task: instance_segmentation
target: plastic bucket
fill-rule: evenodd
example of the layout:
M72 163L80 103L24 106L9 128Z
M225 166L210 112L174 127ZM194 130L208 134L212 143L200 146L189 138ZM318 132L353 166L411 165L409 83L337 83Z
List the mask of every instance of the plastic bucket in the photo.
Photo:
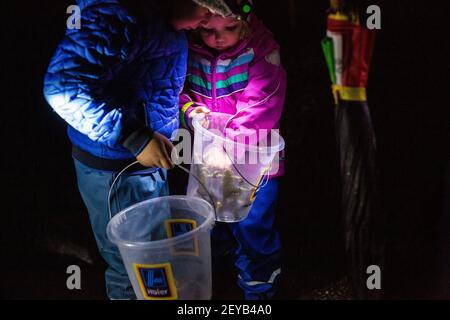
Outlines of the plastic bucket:
M212 206L202 199L182 196L170 196L153 199L139 203L121 212L112 218L107 227L107 236L118 247L137 297L141 300L207 300L212 298L211 262L210 231L214 222L214 212Z
M193 160L187 193L190 196L196 196L212 203L215 208L217 221L232 223L244 220L250 210L259 188L263 187L268 175L278 169L278 162L273 166L275 156L284 149L285 144L283 138L275 131L268 131L264 134L251 137L241 137L242 139L231 140L224 134L232 115L220 113L211 113L207 115L198 116L193 119L193 124L195 131L194 137Z

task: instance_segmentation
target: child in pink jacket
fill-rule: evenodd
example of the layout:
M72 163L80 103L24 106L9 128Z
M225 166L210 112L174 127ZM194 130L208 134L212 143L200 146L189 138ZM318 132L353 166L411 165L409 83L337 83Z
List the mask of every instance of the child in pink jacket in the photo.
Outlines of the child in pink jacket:
M192 117L199 113L219 112L233 115L226 129L226 135L230 138L259 129L278 129L284 105L286 88L286 73L280 62L279 47L270 32L252 12L252 3L248 1L224 0L209 1L205 0L193 0L209 9L214 14L207 25L197 31L198 41L193 41L190 46L188 73L183 91L180 97L180 115L182 124L190 129ZM238 285L244 290L246 299L261 299L273 297L281 270L280 265L280 254L281 248L280 239L274 225L278 187L278 177L284 173L284 167L281 162L277 173L272 171L270 181L259 190L247 219L235 224L218 224L213 233L213 251L218 251L222 243L233 243L237 245L236 253L237 259L235 264L239 271ZM212 252L217 255L221 252Z

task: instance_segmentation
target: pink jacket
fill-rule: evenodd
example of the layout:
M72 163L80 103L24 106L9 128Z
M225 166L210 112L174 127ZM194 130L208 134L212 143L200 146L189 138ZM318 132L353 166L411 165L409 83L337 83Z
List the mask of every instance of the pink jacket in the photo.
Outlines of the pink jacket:
M286 90L286 72L280 63L279 46L275 41L270 31L254 15L249 19L253 31L252 35L232 48L215 56L205 45L192 44L190 47L188 69L185 86L180 97L180 115L182 124L187 127L189 114L196 106L204 105L213 112L220 112L234 115L228 125L227 135L231 138L248 130L267 129L279 129L281 115L284 107ZM284 174L284 168L280 164L280 169L276 176Z

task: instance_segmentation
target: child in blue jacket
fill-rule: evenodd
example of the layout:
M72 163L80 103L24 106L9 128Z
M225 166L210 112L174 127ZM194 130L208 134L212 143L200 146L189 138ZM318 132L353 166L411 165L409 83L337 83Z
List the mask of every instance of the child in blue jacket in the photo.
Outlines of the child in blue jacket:
M106 226L110 219L108 207L108 195L113 180L124 167L138 160L141 166L130 171L121 177L113 191L111 206L114 214L137 202L156 197L168 195L167 171L174 166L169 156L173 147L170 140L178 127L178 97L185 79L187 52L187 43L183 32L176 31L183 29L193 29L207 21L210 15L209 11L190 0L165 0L162 6L157 1L117 0L77 0L81 13L81 29L68 29L54 56L51 61L44 82L44 95L54 111L68 123L68 134L73 146L72 155L74 159L79 190L86 206L99 250L108 265L105 275L108 298L113 299L133 299L135 296L117 248L106 238Z

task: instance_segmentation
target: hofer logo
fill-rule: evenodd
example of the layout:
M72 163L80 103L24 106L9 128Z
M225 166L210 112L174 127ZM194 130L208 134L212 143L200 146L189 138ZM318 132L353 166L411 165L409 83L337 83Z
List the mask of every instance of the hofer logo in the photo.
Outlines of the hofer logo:
M170 238L174 238L195 230L197 227L197 223L195 220L187 219L170 219L165 222L167 237ZM199 256L199 247L197 235L193 235L192 238L188 238L182 241L178 242L171 247L171 251L173 255L186 255Z
M167 263L168 264L148 265L134 264L134 267L139 284L145 300L172 300L177 299L177 292L173 275L171 264Z

